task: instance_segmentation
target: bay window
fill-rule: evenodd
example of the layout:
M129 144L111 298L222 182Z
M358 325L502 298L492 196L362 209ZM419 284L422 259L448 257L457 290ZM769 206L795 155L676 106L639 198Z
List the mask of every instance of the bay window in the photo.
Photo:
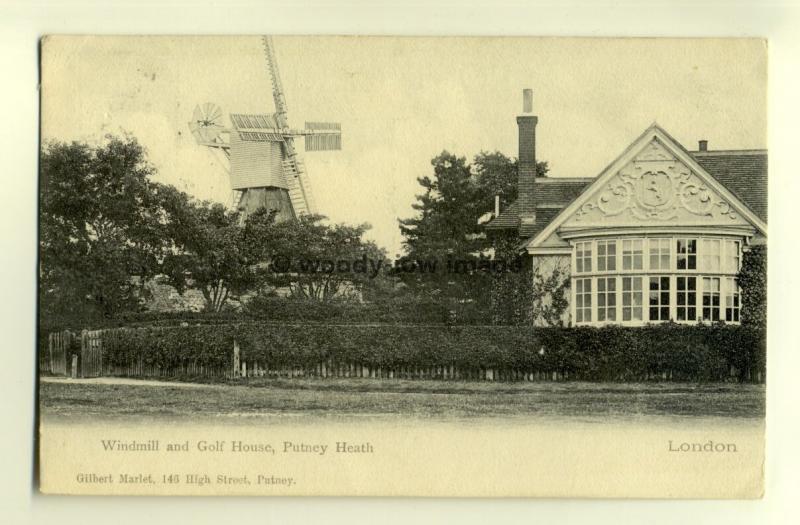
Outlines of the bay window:
M670 321L682 323L711 322L721 321L733 323L740 323L741 295L736 277L741 265L742 239L708 235L695 236L660 234L656 236L635 236L602 237L589 240L584 237L574 243L572 293L573 319L577 324L607 324L612 323L635 324Z

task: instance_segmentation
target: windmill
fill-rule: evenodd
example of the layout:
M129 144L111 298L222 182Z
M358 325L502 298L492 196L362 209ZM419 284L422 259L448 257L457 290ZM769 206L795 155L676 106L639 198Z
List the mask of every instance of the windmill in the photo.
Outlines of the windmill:
M305 151L341 150L341 127L340 123L306 122L303 129L290 128L287 107L271 37L267 36L262 38L269 75L271 79L275 112L267 114L230 114L230 127L224 125L222 108L211 102L195 107L189 127L197 143L224 157L221 161L229 175L233 193L232 206L245 216L263 206L276 212L276 220L288 220L304 214L317 213L306 169L296 150L294 138L305 137Z

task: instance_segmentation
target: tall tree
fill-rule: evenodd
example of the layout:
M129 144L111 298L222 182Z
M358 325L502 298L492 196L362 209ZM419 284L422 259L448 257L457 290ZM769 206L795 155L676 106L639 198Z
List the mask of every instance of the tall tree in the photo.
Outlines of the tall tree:
M436 271L404 271L398 273L404 281L418 292L450 297L460 300L486 299L489 283L485 273L479 270L486 253L492 244L477 221L480 216L492 209L495 195L500 195L502 207L506 206L517 199L517 163L499 152L482 152L475 157L471 166L466 159L444 151L432 160L433 176L424 176L417 179L423 190L412 206L417 212L416 217L400 220L400 229L405 239L403 260L406 268L411 269L414 261L424 262L429 270L433 261L437 264ZM544 176L547 171L547 163L539 163L536 168L539 175Z
M113 316L119 312L138 308L145 293L144 282L156 273L165 244L163 233L163 208L159 190L165 187L150 180L155 170L146 160L145 151L134 138L108 136L102 144L94 146L83 143L46 142L42 147L40 167L40 274L39 289L42 312L51 315L70 315L78 317Z

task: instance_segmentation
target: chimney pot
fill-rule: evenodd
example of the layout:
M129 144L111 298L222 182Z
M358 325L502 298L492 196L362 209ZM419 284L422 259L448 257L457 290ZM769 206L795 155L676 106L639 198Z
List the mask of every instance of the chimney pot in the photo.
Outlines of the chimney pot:
M708 151L708 141L706 140L699 140L699 151L703 152Z
M529 114L533 112L533 90L528 88L523 90L523 114Z

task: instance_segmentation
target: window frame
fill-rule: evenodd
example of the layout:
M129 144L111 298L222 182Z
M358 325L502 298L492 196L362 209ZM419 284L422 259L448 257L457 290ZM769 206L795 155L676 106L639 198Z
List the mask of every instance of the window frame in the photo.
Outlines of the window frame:
M698 270L698 251L701 237L681 236L674 236L675 256L674 270L680 272L689 272ZM680 262L682 257L686 257L686 268L680 268ZM681 252L679 244L684 241L686 245L686 252ZM693 241L694 251L690 253L689 246ZM689 261L694 261L694 268L690 267Z
M672 247L674 243L674 237L657 236L659 237L654 237L648 238L648 258L647 271L668 272L672 270L673 262L673 252ZM654 240L657 247L656 256L656 260L660 262L657 266L653 266L653 256ZM667 263L666 267L662 268L661 263L665 254L667 257ZM667 249L666 254L664 253L662 244L666 244Z
M709 276L703 275L702 294L701 304L702 308L701 313L701 320L704 322L716 322L722 320L722 277L710 275ZM717 281L717 290L707 289L707 282L713 283ZM707 307L705 302L706 296L708 296L710 304ZM707 308L711 315L707 319L706 314ZM717 305L714 307L714 298L717 298ZM715 310L717 314L717 319L713 319Z
M593 288L592 284L593 278L589 277L579 277L575 279L575 304L574 308L575 312L575 320L576 324L591 324L593 321L594 300L592 302ZM588 319L584 319L584 314L588 309ZM577 300L579 296L581 299L581 305L579 306ZM582 290L578 291L578 286L580 284ZM585 289L588 282L588 291ZM578 319L579 312L581 317L582 318ZM586 302L588 296L588 306Z
M598 323L617 322L617 314L618 304L617 297L618 293L617 280L617 276L603 276L596 278L596 303L595 307L597 314L595 317ZM601 297L604 303L601 307ZM603 283L603 290L601 290L601 283ZM609 319L610 314L614 319ZM608 303L613 302L613 304Z
M623 237L621 240L621 256L622 262L621 267L616 271L621 272L627 272L645 271L645 265L646 239L633 237L627 238ZM638 268L635 267L637 252L634 244L638 242L639 244L638 255L640 264ZM626 252L625 245L626 243L630 243L631 249ZM625 268L626 258L630 263L630 268Z
M630 274L620 276L620 280L621 284L619 292L621 296L620 306L621 312L619 321L624 324L627 323L645 323L644 282L647 276L641 275ZM626 290L625 285L626 280L630 280L630 289ZM639 319L634 318L634 313L638 307L639 313ZM630 319L625 319L626 309L630 311ZM639 304L637 305L634 299L638 292ZM626 306L625 301L629 297L630 304ZM634 285L638 280L638 289Z
M741 290L736 277L725 277L724 298L723 304L720 304L724 311L724 315L720 315L726 323L741 323ZM729 319L729 310L732 315L733 319ZM730 307L728 303L729 298L731 302Z
M675 322L697 322L698 318L698 276L694 275L679 275L675 277ZM692 280L694 283L694 288L690 290L689 284ZM685 318L681 319L680 311L684 312ZM684 299L684 304L679 304L682 296ZM681 289L681 280L685 283L683 289ZM694 314L690 315L690 310L694 310ZM693 301L690 299L693 295Z
M668 321L672 319L672 275L656 274L654 275L648 275L648 299L647 303L648 311L647 321ZM652 303L652 295L655 291L658 300L654 306ZM658 311L657 319L653 319L652 312L654 308ZM655 290L652 287L652 283L655 278L659 287ZM668 298L666 304L662 300L666 293ZM666 318L662 318L663 313L666 309ZM667 284L667 288L662 287L665 281Z
M618 271L618 254L617 247L618 243L616 238L610 239L598 239L595 243L597 273L605 272L609 273ZM613 247L614 255L609 255L609 247ZM601 257L600 250L602 245L604 248L604 253ZM604 268L601 268L601 259L604 264ZM610 270L609 266L613 264L614 268Z
M575 243L575 255L574 270L576 274L588 274L592 273L594 265L592 263L594 252L594 240L590 241L582 241ZM586 255L586 246L588 246L588 258ZM584 268L588 259L588 269ZM581 269L578 269L579 260L581 264Z

